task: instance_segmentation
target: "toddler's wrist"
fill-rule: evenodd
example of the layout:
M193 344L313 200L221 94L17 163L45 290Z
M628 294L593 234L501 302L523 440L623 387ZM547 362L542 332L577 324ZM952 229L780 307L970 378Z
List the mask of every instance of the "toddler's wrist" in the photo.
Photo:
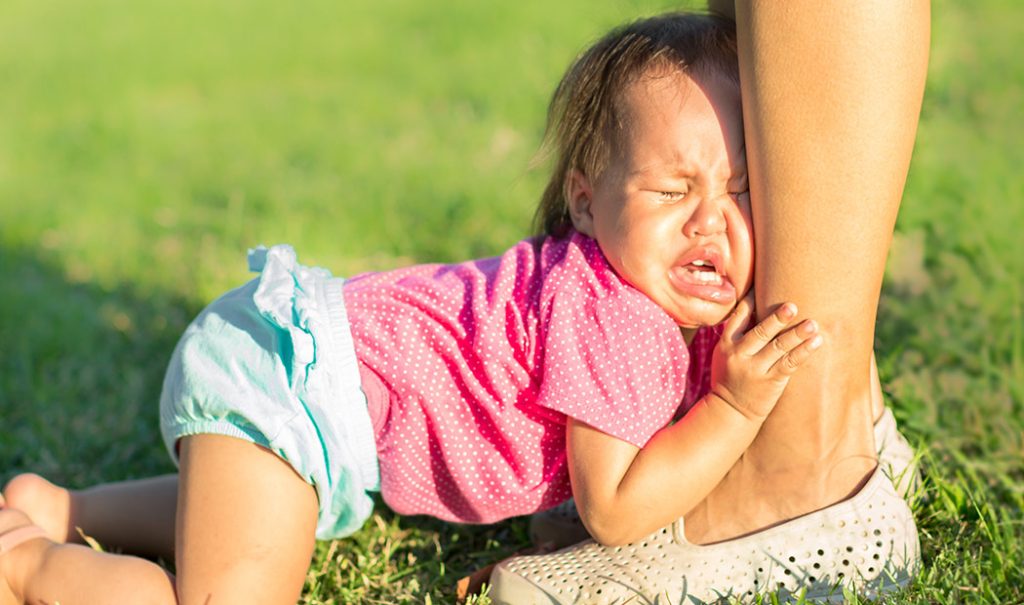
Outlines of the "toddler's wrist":
M770 411L761 414L747 406L738 403L733 395L724 389L712 387L708 395L709 400L709 404L719 407L741 417L745 422L756 425L759 427L767 417Z

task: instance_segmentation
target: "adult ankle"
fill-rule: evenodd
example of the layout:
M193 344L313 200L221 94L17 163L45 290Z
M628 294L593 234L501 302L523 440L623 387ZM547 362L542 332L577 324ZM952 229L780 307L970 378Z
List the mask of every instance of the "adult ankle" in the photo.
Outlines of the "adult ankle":
M871 475L877 465L876 457L852 456L833 461L816 461L806 464L793 464L784 468L758 469L756 477L748 477L748 482L755 484L758 497L779 504L774 508L787 511L790 515L797 516L818 510L849 498L856 494Z
M774 498L806 500L806 512L829 505L853 495L877 464L877 449L874 440L874 417L870 399L865 391L864 396L840 405L836 400L814 413L794 414L792 409L780 410L787 415L770 416L753 442L737 464L736 473L744 481L758 485ZM831 407L836 413L830 414L823 411Z
M687 539L694 544L707 544L737 538L822 509L855 496L871 476L877 464L873 458L851 458L834 465L816 461L809 465L772 466L767 468L742 459L706 499L685 516L685 531Z

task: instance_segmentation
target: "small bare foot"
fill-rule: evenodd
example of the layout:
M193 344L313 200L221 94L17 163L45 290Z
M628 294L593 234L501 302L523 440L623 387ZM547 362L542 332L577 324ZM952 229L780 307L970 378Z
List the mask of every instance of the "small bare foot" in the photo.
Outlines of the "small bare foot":
M30 516L31 522L43 528L50 539L57 543L76 542L80 540L74 528L70 526L72 503L71 491L52 483L37 474L26 473L17 476L10 480L3 490L3 497L6 501L6 506L23 511Z

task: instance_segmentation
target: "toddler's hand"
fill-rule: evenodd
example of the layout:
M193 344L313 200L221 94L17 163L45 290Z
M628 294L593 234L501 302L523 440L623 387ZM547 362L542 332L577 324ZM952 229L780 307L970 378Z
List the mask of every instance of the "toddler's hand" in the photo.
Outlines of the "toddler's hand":
M794 303L783 303L769 316L748 331L746 329L753 320L753 294L740 303L727 321L721 339L713 352L711 375L711 392L724 400L749 419L761 421L770 413L781 396L791 376L821 345L823 341L814 320L805 320L793 327L788 327L798 313Z

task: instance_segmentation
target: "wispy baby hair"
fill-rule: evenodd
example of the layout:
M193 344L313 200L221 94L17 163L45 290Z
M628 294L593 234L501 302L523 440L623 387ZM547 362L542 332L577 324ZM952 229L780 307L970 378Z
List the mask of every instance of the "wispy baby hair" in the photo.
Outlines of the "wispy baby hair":
M560 237L568 233L572 225L567 206L566 187L571 170L578 170L591 179L598 178L607 166L614 146L619 142L624 120L621 104L625 91L633 82L657 69L673 69L695 77L721 75L738 84L738 64L734 23L730 19L712 15L688 13L670 13L635 21L612 30L587 50L571 65L556 89L549 105L545 138L545 150L554 156L554 167L534 218L534 232Z

